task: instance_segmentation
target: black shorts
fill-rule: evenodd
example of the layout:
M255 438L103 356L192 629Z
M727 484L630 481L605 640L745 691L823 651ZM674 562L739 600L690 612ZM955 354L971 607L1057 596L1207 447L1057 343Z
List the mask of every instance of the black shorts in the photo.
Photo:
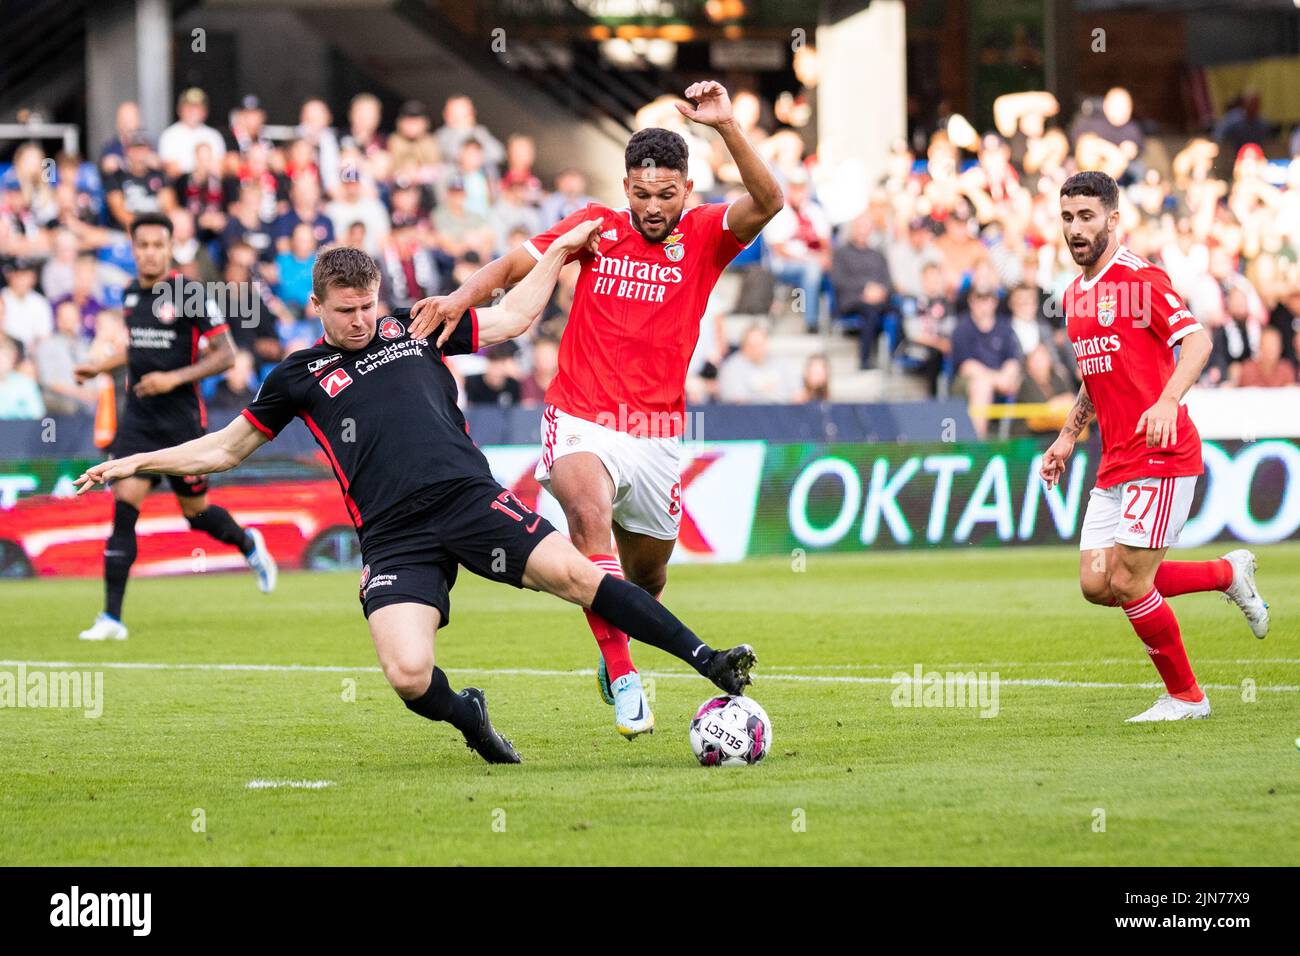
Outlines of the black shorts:
M454 585L459 565L490 580L522 587L526 563L534 548L555 529L545 518L529 510L513 494L485 476L440 483L411 502L380 516L373 525L364 526L361 545L364 565L361 576L359 596L366 618L378 608L397 603L421 603L440 611L440 626L446 626L450 618L449 592Z
M142 421L129 413L123 417L110 451L113 458L120 458L139 453L152 451L173 446L202 437L206 433L197 424L193 426L167 425ZM155 488L165 477L173 493L181 497L191 497L206 494L209 488L207 476L182 476L139 473L136 477L145 478Z

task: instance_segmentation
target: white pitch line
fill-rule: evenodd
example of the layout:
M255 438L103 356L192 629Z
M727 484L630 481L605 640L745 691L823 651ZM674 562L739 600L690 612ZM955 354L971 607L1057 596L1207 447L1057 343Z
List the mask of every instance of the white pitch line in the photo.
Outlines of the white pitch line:
M245 785L246 789L254 790L287 788L292 789L305 789L314 790L327 788L335 785L333 781L325 780L275 781L258 779L250 781Z
M952 670L975 668L987 669L1001 667L1084 667L1101 665L1147 667L1147 662L1145 658L1136 657L1120 659L1101 659L1085 661L996 661L927 663L923 661L914 661L907 663L843 664L810 664L797 667L776 665L764 668L764 672L769 674L779 671L797 673L809 670L817 671L830 670L910 670L920 663L927 669ZM1300 658L1207 659L1197 658L1195 664L1220 665L1286 664L1300 665Z
M22 665L29 668L54 669L181 670L240 672L379 673L381 668L374 666L349 667L324 665L220 664L184 664L133 662L69 662L0 660L0 667ZM1008 686L1098 689L1111 688L1147 689L1164 686L1157 682L1120 682L1068 681L1051 678L999 678L999 685ZM894 678L845 675L823 675L800 673L758 673L758 679L765 682L780 681L806 683L895 684ZM559 670L524 668L453 668L447 672L496 676L577 677L588 678L595 675L593 669ZM642 671L643 676L659 679L695 680L700 675L684 672ZM1259 691L1286 693L1300 693L1300 685L1263 685L1254 688ZM944 669L986 668L990 665L930 665L925 668L926 675ZM1240 690L1240 684L1203 684L1202 688L1218 690ZM898 670L910 672L913 665L899 665Z

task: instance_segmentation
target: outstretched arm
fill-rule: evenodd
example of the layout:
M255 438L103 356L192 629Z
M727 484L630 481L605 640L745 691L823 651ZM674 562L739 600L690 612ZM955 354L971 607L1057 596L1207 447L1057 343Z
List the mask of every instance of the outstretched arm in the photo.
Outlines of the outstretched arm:
M179 445L111 460L91 467L75 480L78 495L90 490L95 484L130 477L138 473L155 473L177 475L203 475L229 470L243 461L268 439L241 415L232 420L225 428Z
M536 261L522 245L481 267L453 292L445 296L434 296L419 300L411 309L410 335L414 338L426 338L441 329L436 344L440 349L454 331L467 308L498 299L504 290L519 282L534 269Z
M477 310L478 330L478 342L480 347L496 344L519 335L526 331L539 316L549 300L560 271L569 255L587 245L595 252L601 219L593 219L579 224L555 240L538 263L497 305Z
M716 81L705 81L693 84L685 90L685 97L698 103L696 107L681 103L676 104L677 109L687 118L715 129L720 135L740 174L746 194L732 204L727 215L727 226L742 245L749 243L784 205L784 196L775 178L734 120L731 103L725 87Z

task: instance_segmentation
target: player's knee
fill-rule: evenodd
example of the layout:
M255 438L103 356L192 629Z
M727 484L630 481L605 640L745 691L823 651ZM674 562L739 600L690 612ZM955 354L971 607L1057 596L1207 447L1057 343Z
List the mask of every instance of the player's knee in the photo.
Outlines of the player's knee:
M1127 604L1144 596L1146 592L1150 590L1150 584L1141 580L1128 569L1120 565L1112 571L1109 579L1110 589L1115 601L1120 604Z
M657 597L665 589L667 578L667 567L659 566L645 569L637 568L626 569L626 577L629 582Z
M566 520L575 541L585 538L601 538L607 542L611 533L612 515L610 506L604 501L588 498L568 503L564 508ZM607 544L597 544L598 547L607 547Z
M428 689L432 673L433 663L431 654L415 652L400 652L389 655L382 663L385 677L398 695L404 699L412 699L421 695Z
M1090 603L1102 606L1109 606L1113 604L1114 600L1110 584L1107 578L1103 576L1088 575L1080 578L1081 591L1084 597Z

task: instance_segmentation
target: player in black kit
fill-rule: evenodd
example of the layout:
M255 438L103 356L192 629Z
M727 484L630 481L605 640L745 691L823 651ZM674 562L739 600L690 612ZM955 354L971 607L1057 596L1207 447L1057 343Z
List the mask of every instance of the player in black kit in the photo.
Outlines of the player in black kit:
M204 474L231 469L300 416L331 462L360 540L364 562L359 596L385 676L409 709L431 720L448 721L463 733L469 746L490 762L519 762L512 744L491 727L483 691L472 687L453 693L433 654L435 632L450 619L450 594L459 564L491 580L547 592L595 611L627 634L672 653L729 693L742 693L756 659L748 644L715 652L647 592L601 571L550 525L492 479L486 459L469 438L445 355L471 352L526 332L546 304L567 254L596 243L599 219L576 226L552 245L536 268L495 306L472 311L440 350L431 340L410 338L406 310L378 319L379 270L372 259L356 249L339 248L320 254L313 270L313 305L319 310L325 333L315 346L290 355L267 378L254 402L224 430L182 445L98 464L76 479L80 491L142 471Z
M172 263L171 222L160 214L142 214L134 218L130 231L138 278L124 290L123 309L129 337L127 348L103 362L80 365L76 371L79 382L126 364L128 369L126 406L111 451L115 458L186 442L206 432L206 412L198 390L200 380L232 367L235 352L225 320L206 296L178 297L168 274ZM111 485L115 501L112 530L104 551L105 606L91 627L80 633L81 640L127 639L128 633L122 622L122 605L129 572L137 553L135 526L144 498L161 480L159 473L131 473ZM207 502L208 481L202 472L187 472L167 478L189 526L241 551L264 593L274 589L277 568L258 530L242 528L225 509ZM207 351L200 354L200 340L207 340Z

